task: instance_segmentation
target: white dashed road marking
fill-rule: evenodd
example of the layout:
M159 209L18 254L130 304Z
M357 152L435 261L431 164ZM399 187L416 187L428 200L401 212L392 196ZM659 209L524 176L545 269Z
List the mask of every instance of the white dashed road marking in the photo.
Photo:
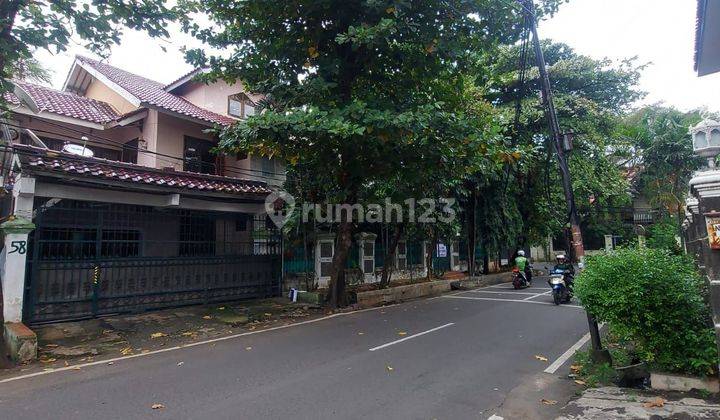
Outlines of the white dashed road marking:
M433 328L429 330L419 333L388 343L369 349L369 351L374 351L382 349L414 338L445 328L454 325L454 323L449 323L447 324Z

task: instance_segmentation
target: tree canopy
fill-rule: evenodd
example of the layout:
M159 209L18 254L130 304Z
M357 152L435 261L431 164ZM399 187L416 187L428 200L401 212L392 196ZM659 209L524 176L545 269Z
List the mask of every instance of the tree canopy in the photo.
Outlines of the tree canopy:
M144 31L153 36L168 36L166 24L175 17L175 12L162 0L138 0L124 1L118 0L96 1L55 0L47 2L24 0L3 0L0 4L0 93L10 88L7 83L11 78L25 76L45 77L32 56L37 49L46 49L52 52L58 52L66 50L68 44L74 38L83 43L86 48L102 56L107 56L112 45L120 43L123 27Z
M356 203L372 196L379 184L397 185L396 191L409 191L418 194L441 193L478 162L474 157L494 156L498 131L494 119L469 114L462 103L469 83L466 76L478 51L490 52L500 44L514 43L524 22L516 3L487 0L407 1L318 1L300 0L281 2L251 0L237 4L223 1L182 2L182 6L211 17L212 26L202 27L190 15L184 22L185 30L224 54L211 55L205 50L190 50L187 55L191 63L212 68L204 79L241 80L250 90L267 94L262 113L232 126L221 134L221 147L284 159L292 165L300 165L312 178L313 195L304 198L334 203ZM331 288L334 303L343 298L342 269L353 235L353 220L342 220L339 225ZM552 13L559 2L552 0L544 1L542 9Z

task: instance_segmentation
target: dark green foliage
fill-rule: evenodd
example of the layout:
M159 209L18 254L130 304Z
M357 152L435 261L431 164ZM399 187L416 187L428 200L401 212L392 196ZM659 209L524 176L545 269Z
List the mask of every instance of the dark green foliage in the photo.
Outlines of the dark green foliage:
M636 354L652 368L657 370L705 375L713 372L717 368L718 358L716 344L708 307L702 296L703 283L691 260L684 256L675 256L665 249L627 248L615 251L609 254L590 258L587 263L587 267L578 277L576 283L576 293L585 308L600 321L609 323L612 334L620 341L634 343Z
M574 147L569 160L577 208L583 220L583 229L602 235L607 227L619 225L619 213L612 210L629 204L628 184L615 158L606 152L614 147L616 140L613 135L621 118L634 101L643 96L637 87L642 66L631 60L616 62L595 59L581 55L564 43L542 42L555 99L556 108L562 131L575 133ZM511 144L530 147L535 151L524 160L522 168L510 167L505 193L518 204L517 219L504 220L503 226L515 225L531 243L538 243L561 231L568 221L568 212L560 181L556 157L548 133L548 123L538 96L540 90L539 73L532 51L529 57L527 79L523 87L518 82L520 47L504 47L495 55L478 58L478 85L486 87L486 99L496 105L507 121L513 121L517 100L521 101L518 127L508 124L505 132ZM485 230L492 231L503 228L493 225Z
M666 216L648 228L647 246L651 248L664 249L669 251L673 254L678 255L682 254L682 249L676 238L677 238L678 233L676 217Z
M114 0L98 1L54 0L45 2L25 0L2 0L0 4L0 93L9 88L7 81L12 78L26 76L28 71L36 77L43 72L32 72L37 63L32 58L32 53L37 49L46 49L52 52L64 51L73 39L78 40L92 51L105 56L109 55L109 46L119 43L123 27L144 31L153 36L169 36L166 27L168 21L174 19L174 11L168 8L164 0L134 0L126 1Z

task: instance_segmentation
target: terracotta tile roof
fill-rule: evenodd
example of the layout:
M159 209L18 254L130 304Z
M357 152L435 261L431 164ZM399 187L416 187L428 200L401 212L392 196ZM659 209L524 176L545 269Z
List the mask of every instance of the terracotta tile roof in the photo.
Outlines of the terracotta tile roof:
M22 81L13 80L12 83L18 86L26 92L38 107L40 111L42 111L95 123L102 124L116 120L120 115L107 103L88 98L71 93L56 90ZM21 104L19 99L14 93L7 93L3 96L10 104L17 105Z
M143 103L219 125L229 125L236 121L229 117L218 114L195 105L181 97L165 91L165 85L160 83L101 62L81 56L76 56L79 62L92 68L124 89Z
M266 195L272 191L265 182L252 181L235 178L209 175L180 171L168 171L145 167L133 164L111 161L104 159L82 157L62 152L25 145L16 144L12 146L19 158L23 172L86 177L98 182L116 181L130 184L161 187L197 192L208 192L230 194L241 194Z

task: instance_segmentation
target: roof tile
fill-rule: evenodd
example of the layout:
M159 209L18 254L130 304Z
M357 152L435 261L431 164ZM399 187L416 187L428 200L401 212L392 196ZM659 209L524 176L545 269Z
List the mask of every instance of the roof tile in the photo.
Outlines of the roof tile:
M222 125L229 125L236 121L232 118L218 114L195 105L181 97L165 91L165 85L160 83L101 62L77 55L77 60L81 63L91 67L144 103L212 123Z
M107 103L77 95L69 92L64 92L22 81L13 80L12 83L24 90L36 104L41 112L42 111L100 124L108 123L117 119L121 116ZM6 93L4 96L9 103L15 105L20 105L21 103L18 97L12 93Z
M41 173L53 173L92 178L97 181L119 181L164 187L171 187L179 189L237 194L250 194L265 195L273 191L263 182L244 180L236 178L208 175L182 171L165 171L128 163L110 161L105 159L82 157L63 152L38 148L33 146L16 144L12 146L19 158L24 170Z

